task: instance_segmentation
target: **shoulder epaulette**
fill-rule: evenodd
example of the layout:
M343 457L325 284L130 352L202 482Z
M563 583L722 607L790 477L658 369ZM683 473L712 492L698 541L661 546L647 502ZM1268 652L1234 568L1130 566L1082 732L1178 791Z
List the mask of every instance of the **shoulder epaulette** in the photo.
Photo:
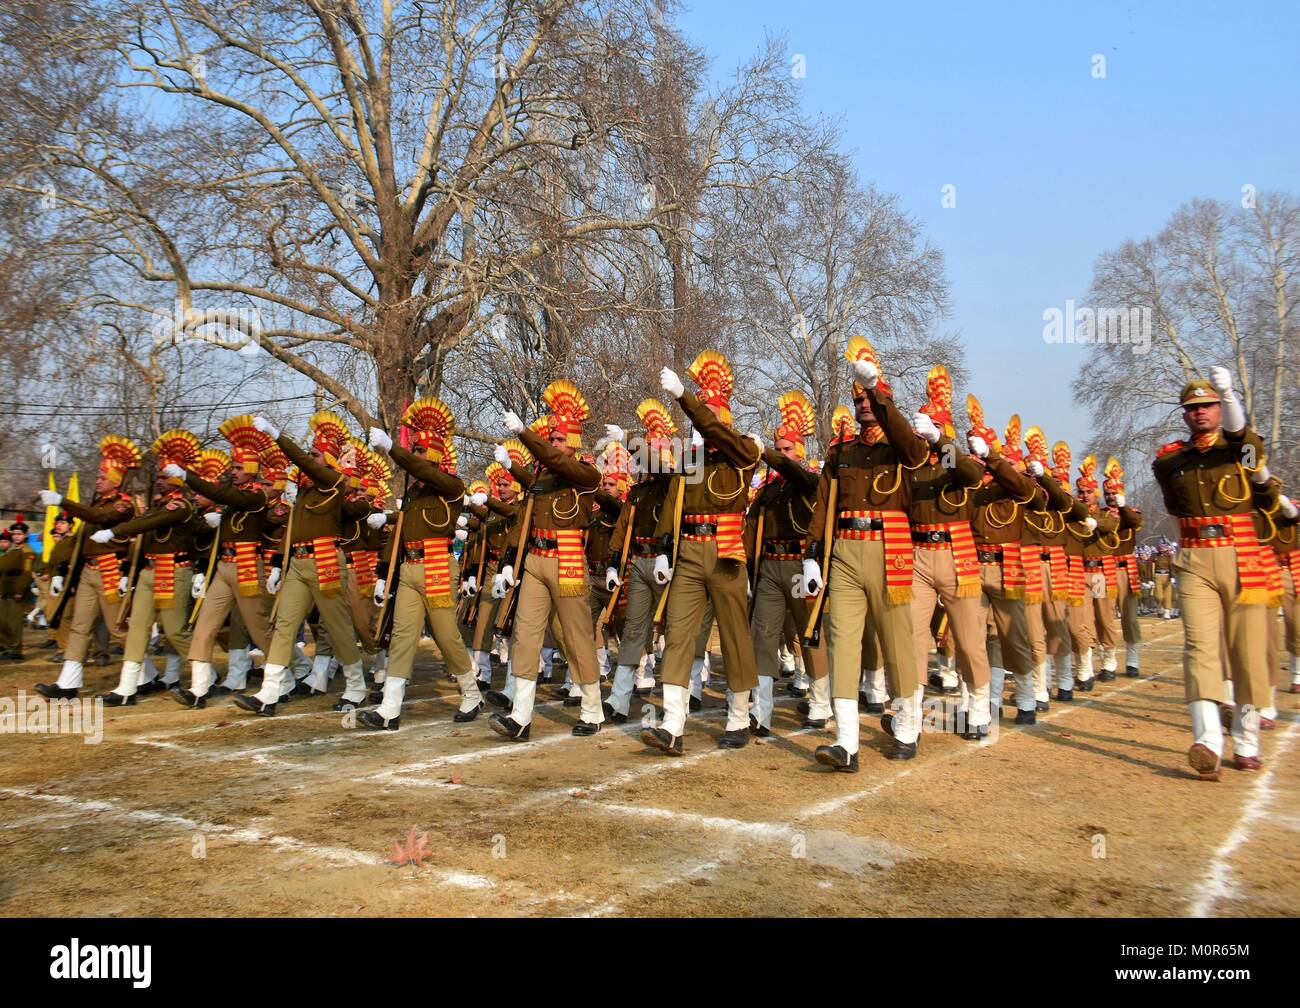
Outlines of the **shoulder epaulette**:
M1167 443L1161 446L1157 452L1157 458L1181 449L1186 447L1186 442L1179 440Z

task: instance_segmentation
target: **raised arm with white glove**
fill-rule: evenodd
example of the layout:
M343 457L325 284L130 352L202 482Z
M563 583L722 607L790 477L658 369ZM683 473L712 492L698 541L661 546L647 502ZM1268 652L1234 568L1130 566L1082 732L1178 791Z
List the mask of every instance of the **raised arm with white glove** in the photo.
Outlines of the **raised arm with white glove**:
M162 472L164 476L174 479L181 480L185 478L186 472L184 468L174 463L169 463L163 467Z
M279 439L280 431L265 418L260 416L254 416L253 425L255 429L267 435L273 440Z
M222 516L221 512L215 511L204 512L203 518L204 522L211 528L215 529L219 527L222 520Z
M371 427L368 431L368 439L370 448L379 448L386 452L392 448L393 443L391 438L386 432L379 428Z
M488 499L488 494L481 491L479 491L471 495L469 503L474 506L481 507L485 505Z
M502 445L498 444L494 450L494 458L497 463L507 468L511 465L512 459L507 449Z
M1246 428L1246 420L1243 408L1233 389L1232 374L1228 368L1217 365L1210 368L1210 384L1219 393L1221 410L1221 426L1226 432L1237 434Z
M684 387L678 375L671 368L665 367L661 369L660 380L661 387L670 395L674 398L680 398L684 393Z
M912 416L912 428L917 435L922 437L932 445L937 444L941 436L941 432L929 415L919 411Z
M502 421L507 430L513 433L517 433L523 430L524 426L523 422L515 412L506 410L502 413Z
M864 386L869 389L874 389L879 381L880 373L878 368L871 361L863 359L854 362L854 369Z
M987 458L989 451L989 447L986 441L978 435L973 434L969 436L968 441L972 454L982 459Z
M42 506L47 507L54 507L60 505L63 499L62 495L54 491L46 490L41 490L38 495Z

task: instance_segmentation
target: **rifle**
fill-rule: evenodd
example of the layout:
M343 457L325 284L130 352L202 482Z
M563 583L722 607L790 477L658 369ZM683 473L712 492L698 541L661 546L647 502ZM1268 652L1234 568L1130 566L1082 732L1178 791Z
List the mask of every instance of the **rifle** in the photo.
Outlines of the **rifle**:
M214 538L204 576L204 584L199 596L192 608L188 621L188 626L193 626L210 585L220 548L221 534L220 525L214 531Z
M819 646L821 625L828 589L828 585L837 516L838 479L831 477L825 519L823 560L824 568L822 589L814 599L809 615L809 619L802 638L802 644L811 647Z
M488 526L491 519L491 511L487 520L481 520L477 536L479 548L479 555L476 567L475 582L478 589L473 596L465 599L462 607L463 611L461 622L468 627L473 627L477 619L481 595L484 589L483 580L485 572L488 547Z
M748 603L748 617L752 621L754 603L757 592L760 566L762 557L762 547L765 516L765 510L759 510L754 541L755 545L754 566L750 581L750 595Z
M77 532L74 542L73 550L68 566L69 573L62 592L53 612L48 618L48 622L51 629L58 629L69 598L75 594L75 590L85 563L85 559L82 554L82 548L86 527L84 521Z
M277 590L268 621L268 627L273 630L283 587L286 581L289 567L292 557L292 533L294 513L296 509L296 497L291 507L286 523L284 536L282 542L282 559L280 584Z
M394 627L395 603L393 587L395 578L400 577L400 568L405 559L402 553L402 532L406 507L408 503L410 476L409 470L405 475L402 499L402 506L390 537L389 567L385 581L384 601L375 638L377 649L382 650L387 649L390 645Z
M140 563L144 533L138 533L132 545L130 565L128 570L126 590L121 600L118 617L113 628L113 633L120 633L127 625L134 595L134 591L140 572Z
M624 540L621 549L618 570L621 576L625 573L633 534L636 508L636 504L627 504L627 527ZM597 631L603 628L610 620L622 593L622 584L617 584L611 594L609 601L600 616L596 627Z
M678 493L674 503L673 526L673 537L670 556L670 568L675 568L678 558L685 491L685 475L678 475L676 479ZM670 579L663 592L656 610L654 621L656 626L661 625L666 609L667 600L672 583Z
M523 570L526 553L525 546L530 529L535 500L534 495L530 490L522 517L515 555L515 583L510 588L498 611L496 622L496 631L506 638L512 633L516 607L518 603L518 589L522 581Z

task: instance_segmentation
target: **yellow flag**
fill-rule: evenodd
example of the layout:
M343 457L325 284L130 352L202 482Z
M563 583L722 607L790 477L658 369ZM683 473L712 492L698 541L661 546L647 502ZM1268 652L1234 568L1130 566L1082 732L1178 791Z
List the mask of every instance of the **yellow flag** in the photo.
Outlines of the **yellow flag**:
M52 534L54 523L59 510L58 506L46 507L42 539L42 559L47 562L54 545ZM56 491L54 472L51 470L48 475L49 491Z

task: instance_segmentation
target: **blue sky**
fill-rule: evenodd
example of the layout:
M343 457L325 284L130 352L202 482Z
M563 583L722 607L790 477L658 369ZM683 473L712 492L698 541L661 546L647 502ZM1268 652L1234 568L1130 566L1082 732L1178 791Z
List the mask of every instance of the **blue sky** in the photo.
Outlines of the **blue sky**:
M722 78L761 46L766 33L786 36L789 50L806 58L803 98L806 109L840 120L860 176L895 194L945 254L952 288L952 314L943 329L959 332L967 344L972 387L997 427L1013 412L1078 446L1088 439L1094 419L1070 405L1070 382L1087 356L1086 348L1043 343L1043 310L1085 297L1095 257L1104 250L1157 231L1179 204L1195 196L1239 200L1242 186L1300 191L1300 4L1281 2L1227 3L871 3L759 0L749 3L697 2L677 19L686 35L713 55L715 76ZM941 207L941 188L956 185L956 208ZM1105 79L1092 77L1095 54L1105 56Z

